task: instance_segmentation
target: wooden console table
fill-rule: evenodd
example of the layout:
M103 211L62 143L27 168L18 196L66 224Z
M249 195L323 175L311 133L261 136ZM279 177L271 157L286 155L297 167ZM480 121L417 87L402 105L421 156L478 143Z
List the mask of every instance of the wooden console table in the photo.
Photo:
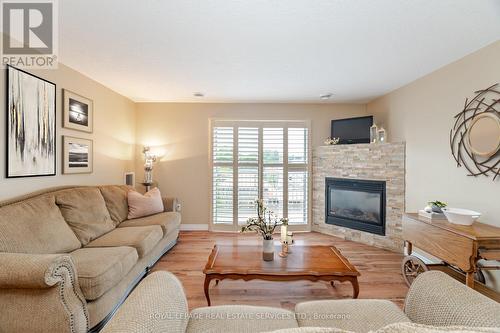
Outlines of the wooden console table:
M272 281L295 281L299 280L322 281L329 281L333 287L333 281L349 281L353 287L353 298L357 298L359 293L359 287L357 278L360 274L352 264L333 246L293 246L291 252L287 258L282 258L277 255L280 248L276 247L274 261L262 261L262 248L257 246L232 245L226 246L215 245L209 257L204 270L205 276L204 290L208 305L210 306L209 287L211 280L219 281L225 279L242 279L246 281L256 279Z
M476 290L474 276L478 271L477 261L481 259L494 260L500 260L500 228L477 222L470 226L457 225L450 223L446 220L431 220L414 213L404 214L403 223L403 236L406 243L409 257L405 258L403 265L403 273L409 282L421 272L430 269L446 270L442 266L454 266L464 273L466 285ZM413 245L418 248L442 260L444 264L426 265L415 257L411 257ZM491 267L495 269L500 269L500 267Z

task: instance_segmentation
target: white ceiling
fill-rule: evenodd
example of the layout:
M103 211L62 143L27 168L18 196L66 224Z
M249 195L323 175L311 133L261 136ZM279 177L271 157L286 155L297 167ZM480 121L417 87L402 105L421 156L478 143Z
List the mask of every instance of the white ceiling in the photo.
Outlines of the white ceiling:
M500 0L189 0L59 0L60 61L135 101L272 102L319 102L319 94L334 93L330 102L365 102L399 87L500 39ZM202 99L193 97L193 91L206 94Z

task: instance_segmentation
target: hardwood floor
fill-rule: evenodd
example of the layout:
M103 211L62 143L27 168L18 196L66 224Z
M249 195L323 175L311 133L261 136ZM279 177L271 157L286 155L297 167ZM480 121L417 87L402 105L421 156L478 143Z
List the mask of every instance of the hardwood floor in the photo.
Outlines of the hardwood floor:
M402 277L400 266L404 255L318 233L310 233L298 233L294 235L297 245L305 244L312 245L335 245L342 253L358 270L362 274L359 278L360 291L359 298L389 299L402 307L408 289ZM350 283L336 283L333 289L328 282L311 282L307 281L289 282L271 282L255 280L246 282L242 280L223 280L216 287L215 283L211 285L210 294L213 305L242 304L270 306L293 309L296 303L312 300L351 298L352 294L352 287ZM256 244L260 244L260 239L253 234L214 233L203 231L182 231L180 235L178 244L159 260L152 270L166 270L172 272L182 281L187 296L190 309L207 306L203 290L204 275L202 271L214 244Z

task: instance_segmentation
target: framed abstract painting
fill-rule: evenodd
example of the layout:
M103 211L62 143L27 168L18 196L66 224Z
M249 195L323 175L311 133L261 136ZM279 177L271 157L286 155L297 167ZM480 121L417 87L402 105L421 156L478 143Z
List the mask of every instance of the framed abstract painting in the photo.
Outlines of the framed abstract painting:
M6 178L49 176L54 176L56 172L56 84L16 68L7 66L7 83L6 87L7 91L6 150Z

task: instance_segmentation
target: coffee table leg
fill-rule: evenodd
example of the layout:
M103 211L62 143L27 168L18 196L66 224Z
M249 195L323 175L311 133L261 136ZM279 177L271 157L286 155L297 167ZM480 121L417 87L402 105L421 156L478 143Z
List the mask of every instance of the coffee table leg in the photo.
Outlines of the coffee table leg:
M358 298L359 292L359 286L358 282L357 277L354 278L350 280L350 281L353 287L353 298Z
M209 286L211 279L208 275L205 278L204 287L204 291L208 305L209 306L211 306L211 303L209 295Z

